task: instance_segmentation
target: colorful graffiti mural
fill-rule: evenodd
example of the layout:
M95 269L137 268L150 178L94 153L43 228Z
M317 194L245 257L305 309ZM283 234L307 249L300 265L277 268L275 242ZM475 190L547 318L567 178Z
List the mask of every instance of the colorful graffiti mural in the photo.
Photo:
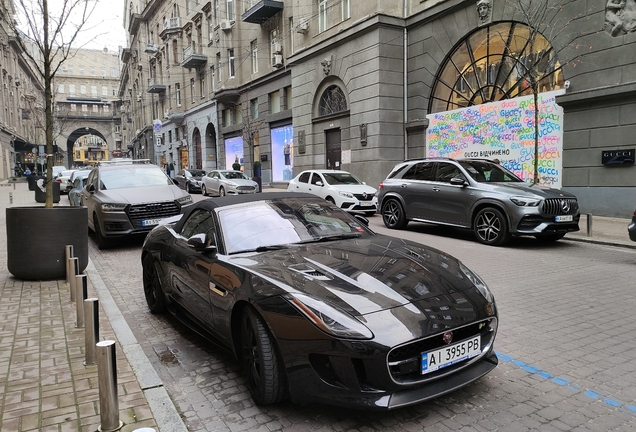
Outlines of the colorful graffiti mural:
M432 157L499 159L502 165L529 183L534 177L534 165L535 130L533 95L483 104L455 110L428 115L429 125L427 132L427 156ZM562 181L563 117L563 110L556 102L556 96L563 94L563 90L539 94L539 125L538 162L539 184L560 188Z

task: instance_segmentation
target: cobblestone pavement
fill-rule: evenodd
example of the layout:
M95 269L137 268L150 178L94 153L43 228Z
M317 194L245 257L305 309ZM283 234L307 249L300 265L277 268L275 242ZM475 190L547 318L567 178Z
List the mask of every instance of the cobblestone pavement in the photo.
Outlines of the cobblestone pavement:
M603 240L580 233L576 241L564 240L551 245L539 245L532 239L515 239L505 248L486 247L477 243L469 232L413 223L404 231L387 231L378 215L369 219L375 231L419 241L458 257L486 280L496 298L501 320L496 346L501 362L493 372L474 383L439 399L391 412L360 412L322 405L297 406L288 402L268 407L255 407L246 389L242 373L232 356L188 330L170 316L149 314L141 288L140 239L132 239L111 250L99 251L91 239L89 274L96 294L106 290L113 303L105 311L113 330L104 331L128 348L118 363L127 379L132 377L129 370L136 370L130 339L150 363L171 400L147 401L149 388L142 375L134 374L145 384L130 385L130 393L147 395L133 400L139 403L140 416L158 425L157 430L220 431L457 431L627 431L636 429L636 343L634 333L636 249L586 242ZM20 331L8 329L5 317L17 316L20 323L37 319L3 306L15 300L11 278L5 278L0 305L1 330L0 343ZM14 356L0 346L1 421L8 421L7 412L17 412L6 390ZM626 228L626 220L595 219L594 232L611 231L619 242L621 224ZM58 365L77 381L80 347L69 347L70 365ZM62 417L52 428L14 429L14 423L0 423L0 430L77 430ZM95 412L77 410L73 417L82 421L82 430L95 430ZM173 410L173 404L184 423L183 430L163 418L161 412ZM32 414L42 416L48 406L40 395L38 401L24 406ZM46 293L53 284L61 299L52 301L65 305L63 282L40 283ZM32 382L46 382L47 370L40 368L39 377L30 372ZM75 333L71 323L64 330L67 340ZM131 335L120 332L123 326ZM71 313L62 309L61 316Z

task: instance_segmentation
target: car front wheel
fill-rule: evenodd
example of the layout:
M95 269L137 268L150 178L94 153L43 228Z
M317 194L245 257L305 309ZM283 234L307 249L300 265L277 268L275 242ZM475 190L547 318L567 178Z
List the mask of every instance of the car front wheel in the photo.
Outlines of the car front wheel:
M275 344L262 319L255 310L248 306L244 311L241 321L241 354L243 367L247 376L247 385L256 404L261 405L273 404L284 399L286 393L283 366L279 360Z
M94 215L93 219L95 235L98 247L101 250L107 249L110 245L110 240L103 235L101 230L100 223L96 215Z
M208 194L206 186L203 183L201 187L202 195L204 196L208 196Z
M220 187L219 190L219 196L225 196L225 191L223 187Z
M497 209L493 208L484 208L477 213L474 224L474 232L479 242L488 245L496 246L505 244L510 238L510 234L508 230L508 224L505 215Z
M147 304L151 313L156 314L165 312L166 308L165 297L151 255L146 255L143 260L142 265L142 271L144 292Z
M386 227L392 229L403 229L409 223L406 219L404 210L400 202L394 199L390 199L385 201L382 207L382 213L383 221Z

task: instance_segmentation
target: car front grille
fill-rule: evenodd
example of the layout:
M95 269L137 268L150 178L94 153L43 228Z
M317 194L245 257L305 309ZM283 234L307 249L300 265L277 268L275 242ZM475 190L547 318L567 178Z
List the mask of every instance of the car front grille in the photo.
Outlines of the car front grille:
M237 186L237 188L236 189L240 191L251 191L255 190L255 187L251 186Z
M357 200L364 201L369 201L373 199L373 194L353 194L353 195Z
M153 203L129 206L128 215L135 229L136 228L143 228L142 223L143 220L156 219L160 219L177 215L180 213L180 208L175 202L171 201L169 202Z
M455 364L424 375L421 374L421 354L441 348L447 345L443 340L443 332L431 337L417 340L395 348L390 351L387 358L389 367L389 371L393 380L401 384L408 384L433 379L440 376L461 368L473 359L468 359ZM495 319L494 326L496 330L496 318L491 318L486 320L471 324L467 326L451 330L453 333L453 343L462 341L478 334L481 335L482 354L487 350L493 341L494 333L491 326L491 321Z
M542 212L549 215L572 215L577 214L579 209L577 199L575 198L552 198L544 200Z

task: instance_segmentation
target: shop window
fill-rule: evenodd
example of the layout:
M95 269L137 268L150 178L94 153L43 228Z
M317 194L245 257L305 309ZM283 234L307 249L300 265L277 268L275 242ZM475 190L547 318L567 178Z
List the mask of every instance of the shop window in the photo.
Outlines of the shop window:
M532 94L532 80L535 76L539 93L562 88L564 82L560 64L550 43L540 33L534 37L528 26L521 23L506 22L494 24L477 30L460 43L441 65L435 82L429 106L429 113L445 111Z

